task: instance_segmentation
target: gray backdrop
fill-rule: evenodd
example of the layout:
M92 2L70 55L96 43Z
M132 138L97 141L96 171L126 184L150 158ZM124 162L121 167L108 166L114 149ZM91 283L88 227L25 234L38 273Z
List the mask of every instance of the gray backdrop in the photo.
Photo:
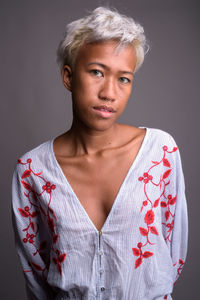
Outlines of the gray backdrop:
M18 299L25 300L23 275L15 252L10 213L11 187L11 179L14 166L18 157L35 146L59 134L69 128L71 121L71 105L70 96L62 85L55 59L55 52L66 23L83 16L87 11L108 3L123 13L132 16L144 26L146 34L150 42L151 49L141 70L136 74L133 93L126 110L120 121L138 126L144 126L160 128L172 134L180 148L185 176L189 215L189 248L187 262L180 279L176 285L173 297L178 300L197 299L199 292L199 260L200 246L198 230L199 208L198 183L199 155L199 78L200 64L199 56L200 52L199 31L199 0L125 0L101 1L89 0L85 1L49 0L22 0L14 1L0 1L0 43L1 53L0 57L1 75L1 115L0 119L1 133L1 221L0 231L1 243L0 266L1 278L0 299L5 300Z

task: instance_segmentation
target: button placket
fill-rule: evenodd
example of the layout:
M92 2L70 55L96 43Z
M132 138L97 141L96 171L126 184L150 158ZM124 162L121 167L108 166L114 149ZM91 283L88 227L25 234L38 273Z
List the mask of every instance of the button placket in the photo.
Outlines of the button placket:
M102 279L103 279L102 277L104 273L102 258L103 254L102 243L102 237L103 233L100 229L99 234L99 249L98 253L99 257L99 273L100 279L99 277L100 282L99 280L100 286L100 290L101 292L105 291L105 287L102 284Z

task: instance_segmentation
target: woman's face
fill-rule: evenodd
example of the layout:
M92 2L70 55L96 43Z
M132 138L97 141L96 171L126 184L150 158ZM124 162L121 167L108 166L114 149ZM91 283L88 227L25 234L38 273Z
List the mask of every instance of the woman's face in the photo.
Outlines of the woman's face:
M116 40L83 45L79 50L73 72L69 66L65 66L63 72L63 81L65 86L72 92L73 110L73 117L89 128L96 130L106 130L113 126L115 122L125 109L128 100L132 89L133 75L136 63L136 56L133 47L130 45L121 49L116 50L117 43Z

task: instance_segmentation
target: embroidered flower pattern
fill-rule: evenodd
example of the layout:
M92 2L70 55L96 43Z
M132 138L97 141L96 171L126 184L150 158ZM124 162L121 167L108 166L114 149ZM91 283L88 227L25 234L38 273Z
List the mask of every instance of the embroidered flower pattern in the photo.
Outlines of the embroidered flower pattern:
M184 265L184 261L181 259L179 259L177 270L177 273L176 278L173 285L175 285L176 282L182 271ZM173 267L176 267L177 266L177 262L173 264ZM166 294L164 297L164 300L167 299L168 299L168 297Z
M175 266L173 267L177 266L177 274L174 284L174 286L176 282L182 271L184 265L184 261L181 259L179 259L178 265L178 267L176 262L173 266Z
M39 233L39 224L35 220L37 215L42 213L46 219L49 228L52 235L52 240L53 242L51 248L55 256L52 258L54 263L57 265L58 272L62 275L62 270L61 265L64 261L66 257L66 253L60 253L60 250L55 246L59 239L59 235L55 233L55 222L57 218L53 210L50 206L52 199L52 192L56 189L56 185L51 183L41 176L42 172L36 173L32 170L31 165L32 161L29 157L25 163L20 158L18 161L19 164L27 166L27 168L24 172L21 177L21 184L25 190L24 194L27 199L27 205L22 208L18 208L20 213L23 218L27 218L27 226L23 230L25 235L23 239L23 243L31 243L34 250L33 256L38 255L42 258L44 262L44 266L38 265L33 261L29 261L29 265L34 269L42 272L42 277L45 278L45 271L47 270L49 263L45 254L45 250L47 246L47 241L42 241L38 247L36 243L36 238ZM29 175L35 176L41 179L44 184L42 185L40 193L36 192L35 188L26 180L31 176ZM43 193L47 193L48 197L48 202L47 209L44 209L41 205L39 199L43 194ZM23 270L26 272L31 272L31 270Z
M140 212L142 212L144 208L148 209L145 214L144 219L146 226L144 227L139 227L139 229L141 236L145 237L145 241L137 243L137 248L132 248L133 255L137 257L135 264L135 269L139 267L142 263L144 259L151 257L155 253L148 251L143 251L144 248L146 250L147 245L155 245L151 241L151 235L159 235L158 231L154 223L155 219L155 215L154 211L160 205L165 210L164 215L166 221L161 224L167 228L167 233L166 240L171 243L171 235L173 227L174 221L174 215L172 212L171 208L176 202L176 195L167 195L166 188L170 183L169 176L172 170L170 162L167 157L179 148L175 147L170 151L166 145L162 147L163 153L162 159L159 161L152 161L153 165L149 168L150 169L137 179L144 184L144 191L145 199L142 204ZM148 196L147 187L150 184L160 188L160 194L158 198L153 200ZM152 174L152 170L159 166L163 166L168 169L166 169L162 175L161 173L160 179L158 183L155 182Z

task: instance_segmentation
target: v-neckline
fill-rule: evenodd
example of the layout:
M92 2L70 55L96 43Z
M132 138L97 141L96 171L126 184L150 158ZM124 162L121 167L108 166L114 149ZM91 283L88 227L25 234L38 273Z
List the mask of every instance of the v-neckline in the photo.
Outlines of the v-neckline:
M61 176L68 187L71 191L78 205L86 217L89 222L97 233L104 230L112 215L121 193L129 175L137 162L143 151L143 149L146 143L147 138L149 134L149 128L140 126L139 128L147 129L137 154L135 158L131 164L119 188L108 215L100 231L96 227L83 206L75 192L64 173L59 163L58 162L54 152L53 146L55 138L53 138L50 142L50 151L54 161L58 169Z

